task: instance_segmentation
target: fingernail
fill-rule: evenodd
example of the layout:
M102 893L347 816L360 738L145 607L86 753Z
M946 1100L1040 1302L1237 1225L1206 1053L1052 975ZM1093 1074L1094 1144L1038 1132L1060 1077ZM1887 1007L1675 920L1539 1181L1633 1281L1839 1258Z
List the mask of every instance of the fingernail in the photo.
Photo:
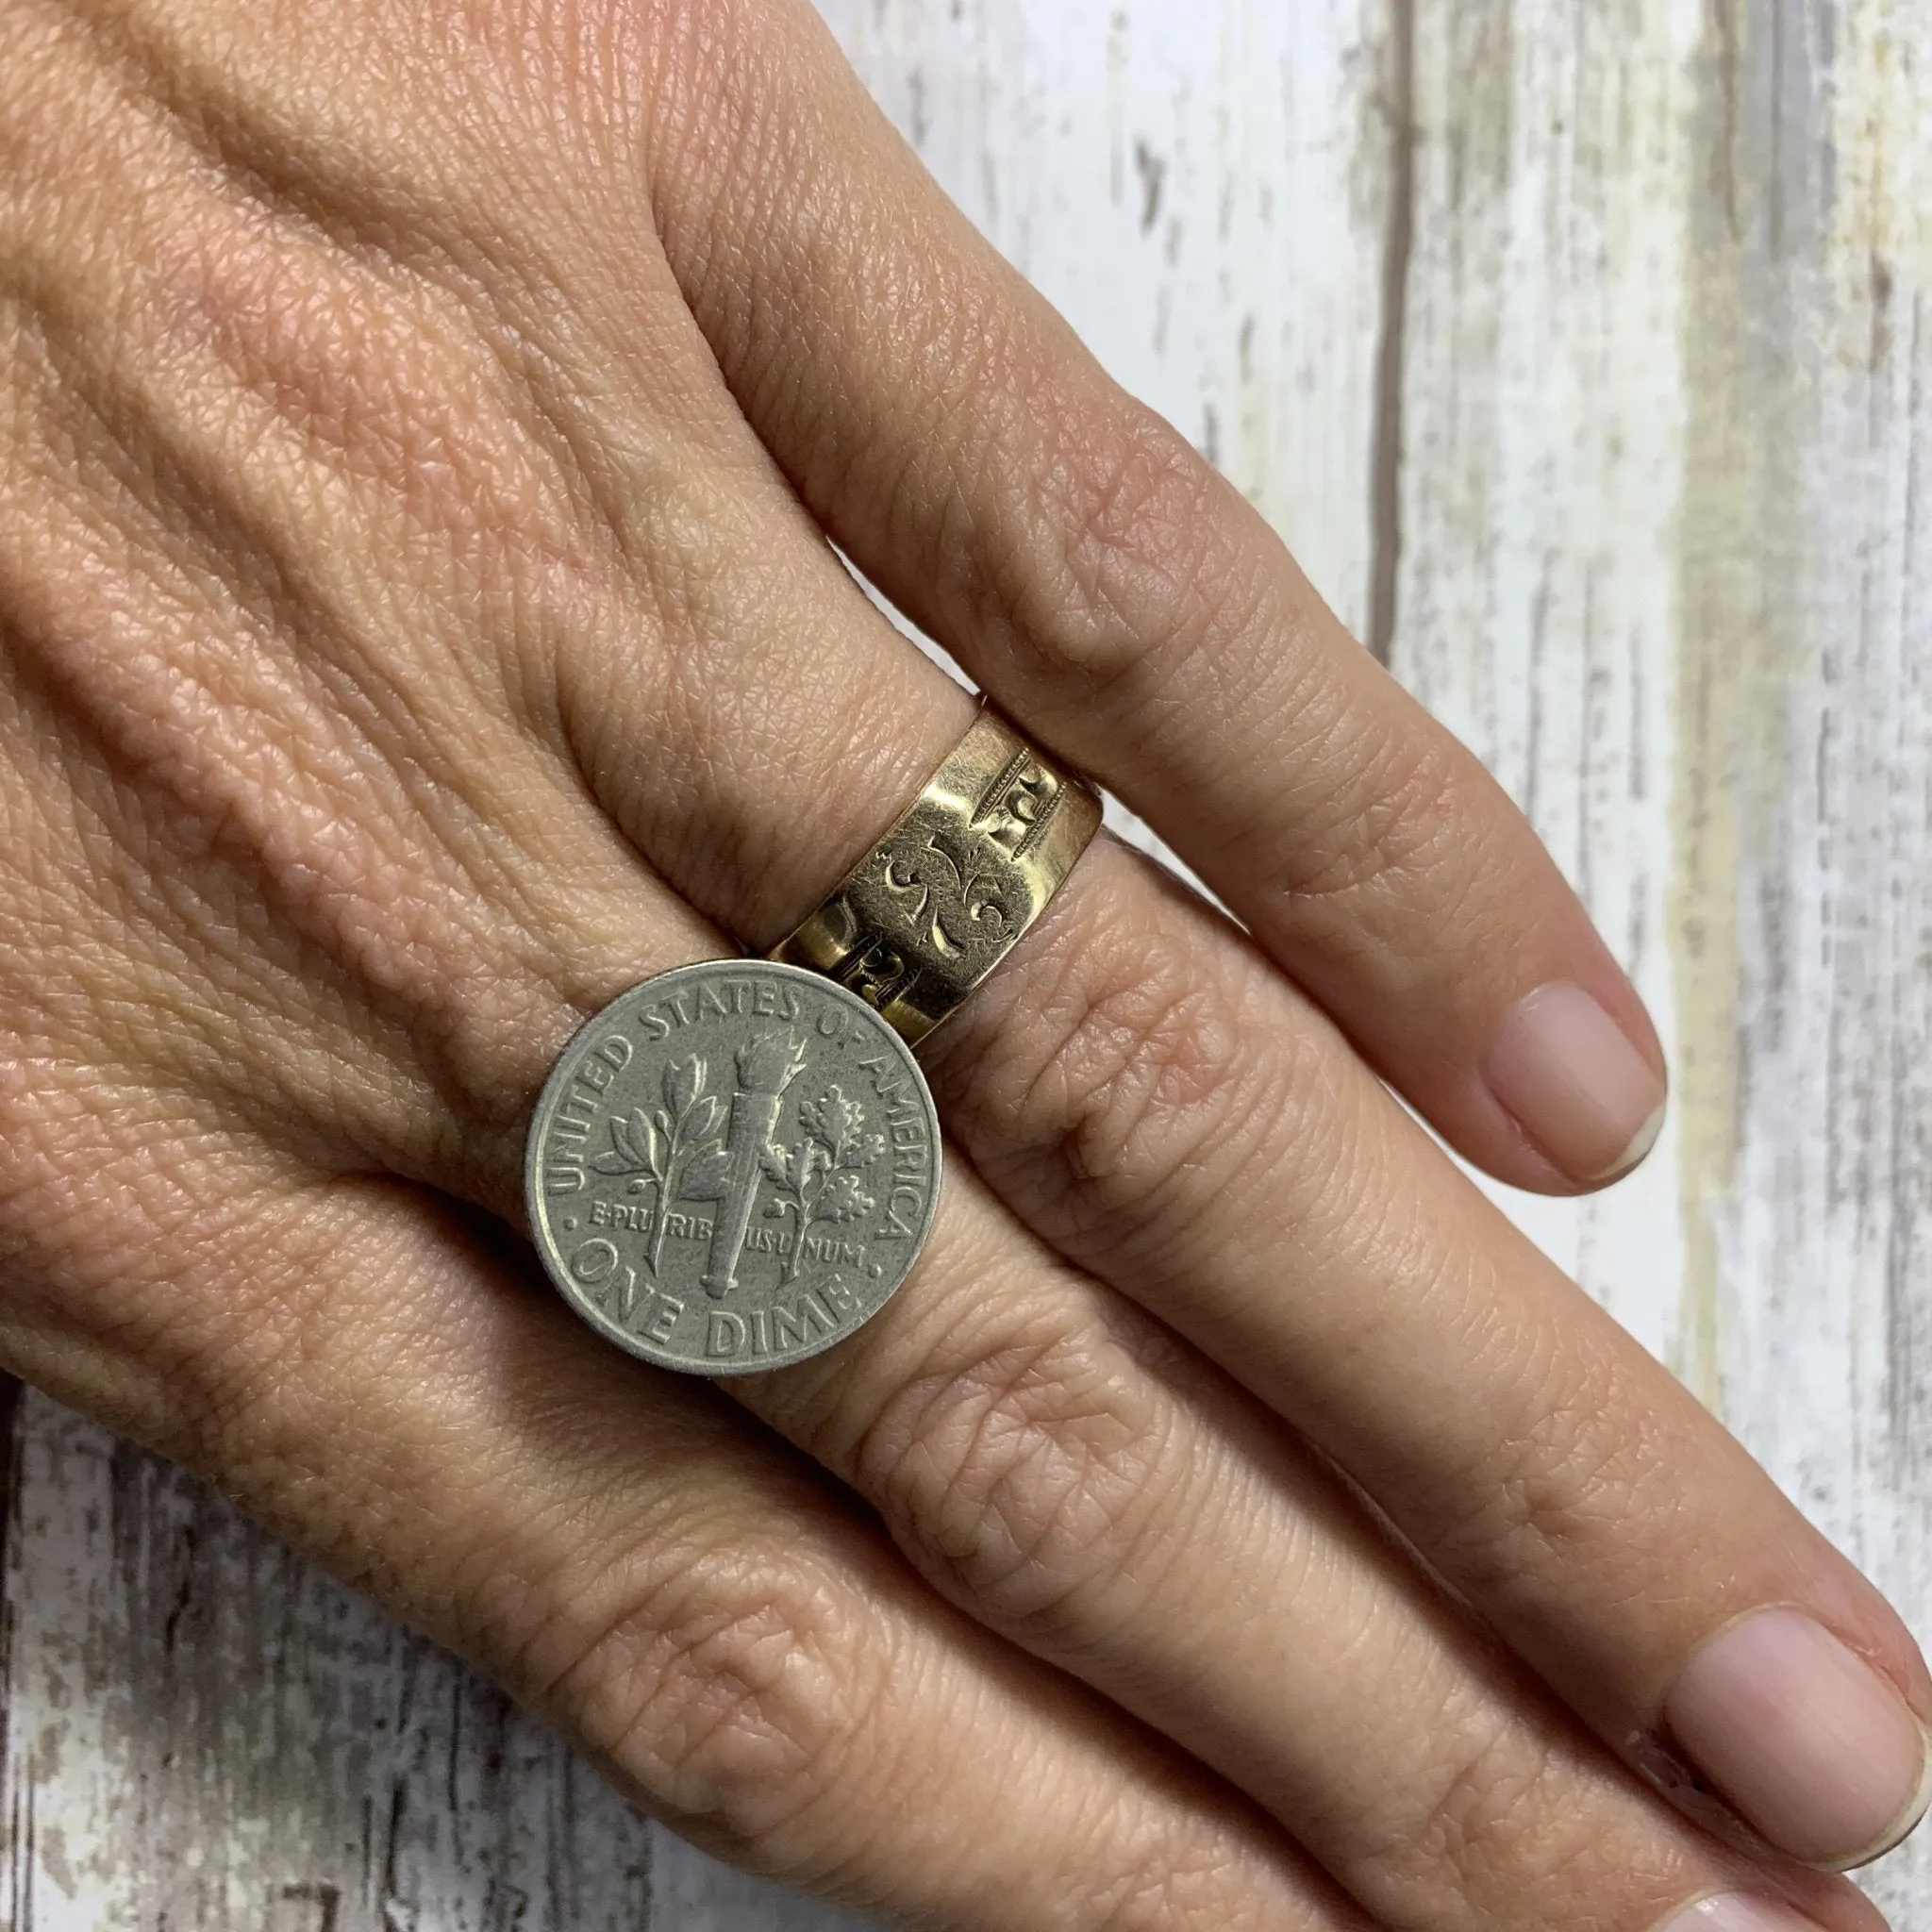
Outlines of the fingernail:
M1740 1893L1729 1893L1702 1899L1670 1919L1657 1932L1820 1932L1815 1923L1769 1899Z
M1744 1820L1775 1847L1807 1863L1843 1869L1888 1851L1918 1823L1932 1793L1927 1735L1895 1689L1813 1619L1796 1610L1778 1608L1755 1613L1720 1633L1696 1653L1668 1697L1664 1716L1672 1736Z
M1635 1165L1653 1144L1664 1120L1664 1084L1613 1020L1589 992L1572 982L1553 982L1527 993L1505 1019L1490 1050L1483 1072L1492 1093L1550 1159L1576 1181L1602 1180Z

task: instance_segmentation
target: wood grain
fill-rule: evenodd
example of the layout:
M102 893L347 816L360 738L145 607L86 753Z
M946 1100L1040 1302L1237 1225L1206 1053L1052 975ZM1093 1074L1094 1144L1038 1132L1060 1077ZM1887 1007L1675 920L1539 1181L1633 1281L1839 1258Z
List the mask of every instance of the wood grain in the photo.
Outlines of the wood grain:
M1894 0L1592 0L1553 8L1486 0L824 1L824 12L876 97L970 215L1068 314L1112 370L1177 422L1262 508L1346 620L1482 754L1532 815L1640 980L1673 1048L1677 1105L1659 1154L1632 1183L1583 1206L1510 1200L1511 1210L1706 1397L1924 1629L1932 1629L1932 677L1925 640L1932 597L1932 82L1923 12ZM12 1421L4 1599L0 1923L27 1932L434 1931L818 1932L849 1920L723 1871L627 1813L566 1753L461 1668L277 1550L197 1487L30 1393ZM1870 1876L1901 1932L1932 1932L1932 1850L1909 1847Z

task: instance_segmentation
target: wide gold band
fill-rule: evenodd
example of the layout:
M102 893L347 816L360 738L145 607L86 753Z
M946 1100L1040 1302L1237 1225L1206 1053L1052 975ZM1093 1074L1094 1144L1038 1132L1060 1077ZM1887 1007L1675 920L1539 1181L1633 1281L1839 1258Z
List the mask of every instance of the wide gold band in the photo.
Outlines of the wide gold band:
M825 973L863 997L909 1042L917 1041L950 1013L996 965L1043 909L1094 834L1102 818L1098 796L984 704L976 721L927 783L919 798L818 909L766 957Z

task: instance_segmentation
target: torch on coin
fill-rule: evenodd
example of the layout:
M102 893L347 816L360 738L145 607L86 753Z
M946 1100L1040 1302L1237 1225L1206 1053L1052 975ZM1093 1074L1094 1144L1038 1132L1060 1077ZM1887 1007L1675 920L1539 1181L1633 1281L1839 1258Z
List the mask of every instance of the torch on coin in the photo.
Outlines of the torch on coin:
M716 1299L737 1290L736 1269L744 1242L758 1189L761 1153L774 1139L784 1093L806 1066L807 1042L787 1031L765 1034L743 1044L734 1056L738 1083L731 1098L724 1173L714 1197L718 1203L702 1286Z

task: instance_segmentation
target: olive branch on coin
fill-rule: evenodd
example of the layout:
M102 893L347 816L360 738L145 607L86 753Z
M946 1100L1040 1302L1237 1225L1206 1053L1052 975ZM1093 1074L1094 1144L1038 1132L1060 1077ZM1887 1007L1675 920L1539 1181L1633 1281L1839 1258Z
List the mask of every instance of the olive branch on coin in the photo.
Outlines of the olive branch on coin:
M865 1134L866 1109L834 1083L817 1101L800 1101L796 1115L805 1136L790 1148L774 1140L760 1153L760 1169L776 1189L779 1197L768 1205L767 1215L794 1217L794 1241L780 1279L789 1285L796 1276L809 1228L823 1222L844 1223L870 1212L876 1203L862 1188L861 1172L879 1158L886 1143L881 1134Z
M639 1193L656 1190L647 1266L655 1278L659 1273L669 1204L675 1193L714 1186L723 1179L726 1151L716 1141L724 1112L718 1098L705 1091L708 1073L703 1058L692 1056L666 1066L660 1085L664 1105L647 1115L641 1108L610 1119L612 1149L594 1158L591 1165L599 1174L630 1176L627 1191Z

